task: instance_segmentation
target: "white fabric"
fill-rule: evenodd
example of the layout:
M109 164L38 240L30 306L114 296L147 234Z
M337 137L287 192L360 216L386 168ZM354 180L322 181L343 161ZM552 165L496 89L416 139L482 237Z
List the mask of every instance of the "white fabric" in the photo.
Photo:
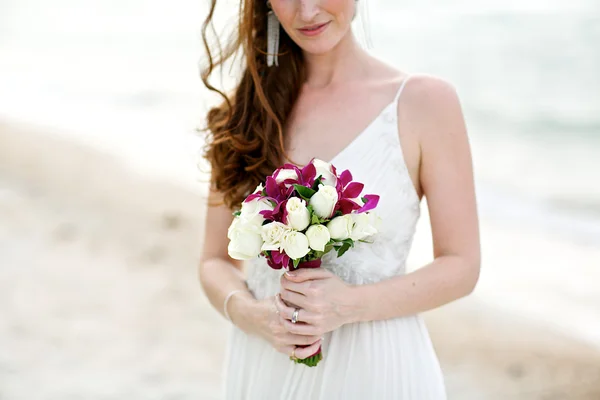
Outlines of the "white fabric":
M387 320L348 324L325 335L322 347L324 359L314 368L291 362L288 356L276 351L263 339L248 335L232 325L228 345L224 384L226 399L271 400L391 399L412 400L438 400L446 398L443 376L426 327L419 314ZM376 211L384 220L373 244L359 243L338 260L335 253L329 253L323 261L323 267L333 272L347 282L354 284L367 284L405 273L405 266L420 212L418 197L405 164L397 130L397 101L407 80L405 79L392 102L388 104L360 135L331 160L338 170L351 169L354 180L366 184L363 193L381 195ZM279 278L283 271L271 270L262 258L249 262L247 282L249 288L258 299L273 296L279 291Z

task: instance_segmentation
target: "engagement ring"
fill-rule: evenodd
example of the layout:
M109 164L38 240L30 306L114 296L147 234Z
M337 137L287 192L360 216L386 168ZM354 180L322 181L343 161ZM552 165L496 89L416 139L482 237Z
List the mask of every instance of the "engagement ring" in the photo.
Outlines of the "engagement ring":
M294 324L298 322L298 316L300 308L296 308L293 313L292 315L291 322Z

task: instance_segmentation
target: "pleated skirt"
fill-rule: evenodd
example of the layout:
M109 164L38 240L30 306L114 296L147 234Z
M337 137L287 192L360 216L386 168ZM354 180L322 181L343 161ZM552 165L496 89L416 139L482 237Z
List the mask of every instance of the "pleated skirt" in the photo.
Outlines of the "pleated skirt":
M412 400L446 400L445 387L442 372L425 324L419 314L396 319L348 324L325 335L322 346L324 358L317 366L312 368L291 362L288 356L278 352L261 338L245 334L235 326L231 327L227 346L223 385L226 400L296 400L330 400L335 399L354 400L389 399Z

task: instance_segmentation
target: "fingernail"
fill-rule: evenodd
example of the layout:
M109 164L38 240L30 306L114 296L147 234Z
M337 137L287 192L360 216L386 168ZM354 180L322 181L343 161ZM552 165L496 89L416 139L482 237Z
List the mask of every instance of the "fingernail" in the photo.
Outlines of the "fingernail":
M290 271L286 271L285 274L289 276L293 276L291 277L295 276L295 273Z

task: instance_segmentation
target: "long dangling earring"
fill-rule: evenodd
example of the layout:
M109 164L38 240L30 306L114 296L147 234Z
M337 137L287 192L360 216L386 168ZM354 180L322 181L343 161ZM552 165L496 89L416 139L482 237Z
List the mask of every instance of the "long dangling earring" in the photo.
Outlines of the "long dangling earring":
M267 1L267 5L270 10L267 15L267 64L270 68L274 64L278 67L278 59L277 54L279 49L280 24L277 17L273 11L271 6L270 1Z

